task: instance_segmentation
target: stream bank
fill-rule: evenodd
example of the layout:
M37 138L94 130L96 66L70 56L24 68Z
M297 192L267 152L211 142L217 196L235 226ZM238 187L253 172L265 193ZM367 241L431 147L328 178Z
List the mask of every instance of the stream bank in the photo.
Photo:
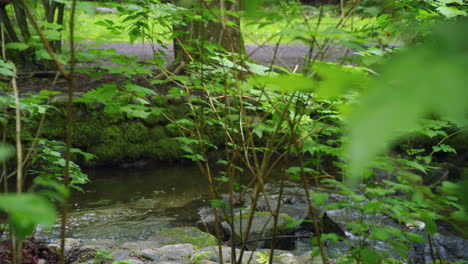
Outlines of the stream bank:
M193 263L196 258L202 263L219 263L219 258L215 253L214 222L206 188L206 179L192 166L166 166L160 165L152 168L138 169L95 169L88 172L94 180L84 194L76 193L72 198L72 206L71 219L67 235L70 239L69 256L82 257L81 261L96 258L98 250L107 250L114 260L131 260L135 263ZM308 220L297 225L290 224L302 219L310 220L307 202L303 195L304 189L297 183L288 183L284 188L278 228L278 239L275 252L275 264L296 263L321 263L319 258L310 259L313 248L311 241L315 236L314 229ZM403 226L393 219L382 215L364 214L360 211L352 208L328 209L324 205L315 209L325 233L333 232L352 241L358 241L363 238L353 236L346 225L351 222L358 222L363 219L369 225L381 224L425 236L424 232L414 227ZM252 255L260 261L269 247L273 228L272 221L264 199L260 199L257 204L255 218L250 235L247 256ZM454 262L468 258L468 240L457 236L444 226L440 226L438 231L432 238L433 247L437 249L444 259ZM427 263L432 261L428 241L408 244L411 263ZM342 254L347 255L353 249L342 240L334 242L326 242L327 252L331 259L337 259ZM223 254L226 259L230 253L229 241L232 236L239 236L240 224L233 233L227 224L223 222ZM388 261L401 259L399 253L391 249L387 243L365 239L366 243L384 252L392 252ZM246 222L245 214L238 210L251 207L248 199L234 205L239 223ZM58 233L43 234L39 232L36 237L49 240L49 248L57 248ZM273 184L267 186L269 196L274 207L278 196L278 188ZM336 194L329 189L330 202L340 202L348 200L345 196ZM223 194L222 199L228 203L228 196ZM319 188L312 191L323 192L327 189ZM247 258L243 263L249 263Z

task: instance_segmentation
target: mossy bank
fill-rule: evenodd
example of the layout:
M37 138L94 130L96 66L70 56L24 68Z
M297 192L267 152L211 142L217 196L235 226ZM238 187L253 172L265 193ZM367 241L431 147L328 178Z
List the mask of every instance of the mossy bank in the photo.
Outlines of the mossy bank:
M93 154L97 157L88 161L80 155L76 155L72 158L81 165L89 167L100 166L111 166L137 163L141 161L175 161L181 159L183 153L176 139L179 135L177 129L168 119L177 120L187 114L187 106L182 102L169 103L165 97L158 97L153 99L158 110L143 118L132 117L123 112L110 111L108 106L98 103L87 103L81 102L73 104L74 117L73 126L72 146L85 152ZM60 102L55 102L44 117L40 137L50 140L64 142L66 133L66 103ZM23 133L26 138L31 138L35 135L41 121L41 116L25 124Z

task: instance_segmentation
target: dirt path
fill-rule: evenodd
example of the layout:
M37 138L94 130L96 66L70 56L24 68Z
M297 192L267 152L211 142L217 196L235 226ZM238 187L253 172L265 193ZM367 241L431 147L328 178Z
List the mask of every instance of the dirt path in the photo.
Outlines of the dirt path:
M278 48L274 64L292 71L297 67L302 68L309 51L309 46L303 45L279 45ZM136 43L131 45L124 43L113 43L100 46L98 48L111 48L116 49L116 52L120 54L130 55L134 55L138 56L140 60L152 59L152 49L150 43ZM276 44L267 44L262 46L249 44L250 45L246 45L247 54L256 62L265 66L270 66L274 56L275 48ZM333 47L325 55L325 59L328 61L336 61L341 57L345 55L346 51L345 48ZM168 56L164 58L168 63L174 59L172 45L168 45L168 49L161 48L161 45L155 45L154 48L163 50Z

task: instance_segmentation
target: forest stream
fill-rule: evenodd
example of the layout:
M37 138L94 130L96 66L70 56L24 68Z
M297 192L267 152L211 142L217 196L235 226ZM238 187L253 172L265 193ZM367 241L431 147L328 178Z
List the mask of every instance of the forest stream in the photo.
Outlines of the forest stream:
M70 203L70 212L67 230L67 236L83 240L97 240L108 239L123 242L145 239L165 228L183 225L193 225L197 219L197 209L201 206L206 204L206 199L209 195L204 177L194 165L181 166L167 165L155 165L144 169L126 168L100 168L91 170L87 172L91 182L84 186L84 192L73 191ZM49 240L58 239L60 223L57 223L52 232L45 232L38 230L37 237Z

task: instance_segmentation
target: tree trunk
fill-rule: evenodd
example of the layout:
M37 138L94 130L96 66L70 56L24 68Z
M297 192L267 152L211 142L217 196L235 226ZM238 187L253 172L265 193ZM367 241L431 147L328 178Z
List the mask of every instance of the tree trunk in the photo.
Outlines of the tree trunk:
M57 16L57 24L64 26L64 9L65 5L61 3L53 2L57 4L57 11L58 9ZM56 40L52 42L52 47L54 51L60 53L61 51L62 45L62 41L60 40Z
M25 12L19 1L13 1L13 5L15 13L15 15L18 25L19 28L23 37L24 42L26 42L26 43L30 40L31 36L28 26L27 17Z
M174 39L174 51L177 62L188 62L191 58L203 60L206 50L206 45L215 44L226 52L231 52L246 55L245 47L240 28L240 18L226 14L224 19L225 25L223 25L223 15L227 12L235 12L239 11L239 4L240 0L233 1L223 0L214 0L210 1L202 0L196 0L193 6L193 12L200 16L204 13L202 21L194 19L195 14L186 20L185 25L174 26L174 30L179 36ZM224 10L221 10L222 4L224 4ZM210 16L209 20L206 16Z
M6 42L19 42L18 36L14 30L13 26L5 8L5 6L0 6L0 22L4 23L6 31Z

